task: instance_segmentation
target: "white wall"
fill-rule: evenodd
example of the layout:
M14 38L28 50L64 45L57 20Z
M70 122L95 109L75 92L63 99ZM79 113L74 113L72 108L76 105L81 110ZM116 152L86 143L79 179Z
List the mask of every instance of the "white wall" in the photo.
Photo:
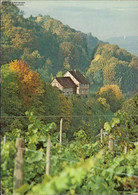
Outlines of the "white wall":
M76 92L78 94L79 94L79 90L80 82L74 78L72 74L70 72L66 72L64 76L66 77L70 77L74 83L78 86Z
M51 83L52 86L56 86L58 88L62 91L63 91L63 87L55 78Z

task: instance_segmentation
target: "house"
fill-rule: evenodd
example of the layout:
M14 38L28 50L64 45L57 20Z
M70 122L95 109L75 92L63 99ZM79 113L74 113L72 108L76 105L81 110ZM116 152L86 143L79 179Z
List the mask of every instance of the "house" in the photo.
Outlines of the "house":
M67 71L64 76L65 77L70 77L75 84L77 85L77 89L76 94L79 94L81 96L88 96L89 92L89 86L90 88L89 84L90 85L89 83L82 73L76 70L70 70L72 71Z
M56 77L51 83L52 86L55 86L67 96L74 94L76 94L77 85L74 83L70 77Z

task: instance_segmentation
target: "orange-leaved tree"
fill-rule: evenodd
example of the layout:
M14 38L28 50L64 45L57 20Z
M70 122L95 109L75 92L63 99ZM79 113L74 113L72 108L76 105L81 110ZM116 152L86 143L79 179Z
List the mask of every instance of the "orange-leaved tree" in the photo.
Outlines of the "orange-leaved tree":
M23 97L23 100L25 108L29 108L36 100L37 97L42 93L41 86L40 78L39 74L35 71L31 70L29 66L22 60L15 60L10 63L10 69L14 71L17 75L19 80L20 88L20 94L22 99Z

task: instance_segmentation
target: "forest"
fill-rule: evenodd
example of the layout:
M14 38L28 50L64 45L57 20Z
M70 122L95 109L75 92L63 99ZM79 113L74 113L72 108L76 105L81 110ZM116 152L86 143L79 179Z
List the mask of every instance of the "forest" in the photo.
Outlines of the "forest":
M105 43L101 41L90 33L86 34L76 30L47 15L30 16L29 18L25 18L23 13L16 5L9 3L3 3L1 6L1 67L1 176L2 180L1 189L1 194L12 194L15 189L13 188L16 151L16 138L23 138L24 142L24 184L15 192L18 194L104 194L136 194L138 189L137 155L138 105L138 58L134 55L116 45ZM76 69L83 73L90 82L90 95L86 98L82 98L78 95L73 95L67 98L56 87L52 87L50 83L55 77L62 76L66 71ZM51 142L50 174L45 174L47 142L50 138ZM63 120L63 128L62 143L59 142L60 132L60 123L61 117ZM109 146L111 141L114 142L112 149ZM101 128L106 134L100 134Z

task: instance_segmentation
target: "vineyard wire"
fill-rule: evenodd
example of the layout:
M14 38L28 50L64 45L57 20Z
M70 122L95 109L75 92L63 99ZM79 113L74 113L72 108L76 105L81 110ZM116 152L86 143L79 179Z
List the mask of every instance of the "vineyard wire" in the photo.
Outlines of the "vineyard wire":
M92 169L95 168L100 170L104 170L108 172L113 173L117 175L122 175L130 177L134 177L138 178L138 176L136 175L132 175L124 173L115 172L107 169L103 169L99 167L94 166ZM93 172L93 170L89 171L92 172Z
M108 172L113 173L117 175L123 175L129 177L133 177L138 178L138 176L136 175L132 175L124 173L115 172L107 169L103 169L99 167L95 166L93 166L93 167L90 172L94 171L92 169L95 168L100 170L104 170ZM50 156L58 159L61 159L62 161L62 159L66 161L73 162L78 162L80 161L65 159L67 158L61 158L54 155L52 155ZM38 152L42 154L45 154L43 152L39 151L30 150L31 151L34 152ZM24 148L20 148L20 149L27 150L29 151L29 149Z
M75 115L77 116L73 115L75 116L67 115L65 116L61 115L55 116L57 115L53 116L55 115L47 116L42 116L44 115L41 116L33 115L34 117L49 118L63 118L61 117L65 118L69 118L67 117L71 118L69 117L74 118L78 118L89 117L87 118L96 117L110 116L114 116L114 114L110 115L77 115L79 116ZM16 116L1 116L1 118L6 118L19 117L23 117L28 118L28 116L22 116L18 115ZM133 117L137 117L138 115L128 115L126 116Z

